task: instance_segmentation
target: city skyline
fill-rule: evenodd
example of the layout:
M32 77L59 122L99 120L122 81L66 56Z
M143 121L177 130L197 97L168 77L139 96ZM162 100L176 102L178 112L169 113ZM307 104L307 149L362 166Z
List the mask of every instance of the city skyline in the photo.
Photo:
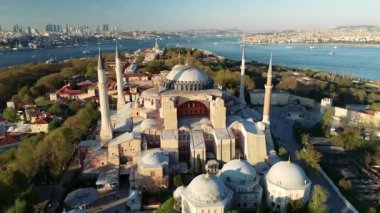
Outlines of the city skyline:
M0 11L0 24L3 29L11 29L16 24L44 29L48 23L64 25L67 23L74 26L87 25L94 27L108 24L127 31L136 30L175 31L193 29L241 29L249 32L266 31L273 31L291 29L319 29L337 26L358 25L380 25L380 16L375 9L380 7L380 3L373 0L358 1L352 0L346 1L340 0L332 1L322 0L317 2L297 0L283 1L278 0L262 1L248 1L244 0L232 1L223 0L219 1L214 0L204 1L197 0L191 1L181 1L165 0L158 2L148 0L132 1L115 0L110 3L97 0L92 1L86 0L79 2L71 0L62 2L58 1L34 0L25 2L19 1L1 0Z

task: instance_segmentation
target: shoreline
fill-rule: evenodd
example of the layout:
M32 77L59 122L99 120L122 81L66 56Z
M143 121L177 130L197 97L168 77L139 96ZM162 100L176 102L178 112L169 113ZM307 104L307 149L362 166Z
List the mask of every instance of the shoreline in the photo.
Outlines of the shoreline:
M324 43L313 44L317 47L309 50L310 43L298 43L284 44L273 43L271 44L261 44L247 45L247 51L251 52L250 56L245 60L250 61L255 61L262 64L267 64L267 61L262 56L268 52L274 52L279 56L274 65L284 67L295 70L309 70L319 72L324 72L338 74L342 76L349 75L368 81L375 81L380 79L376 63L372 62L363 67L363 60L370 62L376 53L380 45L366 44ZM92 57L96 55L97 43L89 43L84 45L76 46L53 47L47 48L29 49L14 51L9 49L5 52L0 52L0 59L4 57L4 64L0 64L0 68L4 68L26 64L44 62L50 58L55 56L58 61L63 61L69 59L79 59L85 57ZM239 61L239 57L235 56L242 51L228 40L226 44L210 45L213 42L207 40L199 43L195 42L186 44L187 47L193 47L197 49L204 49L214 53L214 54L233 61ZM151 43L152 39L143 40L144 44L139 40L131 40L127 39L119 43L123 48L129 52L133 51L137 48L144 48ZM113 42L106 42L101 45L103 53L113 53ZM174 48L175 43L182 42L168 39L162 41L161 46ZM333 56L327 56L330 51L337 51L337 54ZM347 53L357 55L362 58L356 59L354 55L347 57ZM83 55L83 47L91 52ZM320 58L313 60L315 53ZM351 49L342 51L346 47ZM336 45L337 49L331 49ZM53 53L48 53L50 49ZM286 48L290 46L293 48Z

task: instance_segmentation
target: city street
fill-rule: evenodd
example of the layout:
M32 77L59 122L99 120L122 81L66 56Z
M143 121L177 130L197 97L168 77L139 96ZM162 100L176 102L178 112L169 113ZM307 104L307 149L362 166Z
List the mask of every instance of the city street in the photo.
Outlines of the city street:
M272 135L276 138L279 146L285 147L288 151L293 161L296 161L295 152L302 148L295 140L293 133L293 129L294 121L293 121L284 117L287 113L287 107L278 107L272 106L270 118ZM311 179L312 183L320 185L327 189L330 195L327 203L328 205L329 212L351 212L347 208L344 203L328 183L322 176L317 173L311 172L306 172L307 176ZM306 111L307 114L310 114L314 116L308 116L305 118L307 122L317 121L316 112L310 113ZM262 113L262 107L258 107L254 109Z

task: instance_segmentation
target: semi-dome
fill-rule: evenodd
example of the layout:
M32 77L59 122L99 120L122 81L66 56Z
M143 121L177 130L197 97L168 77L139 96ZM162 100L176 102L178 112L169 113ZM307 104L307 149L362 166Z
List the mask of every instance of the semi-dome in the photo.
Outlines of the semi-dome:
M140 125L141 132L142 131L146 130L144 129L155 128L159 129L160 128L161 122L158 120L149 118L144 120L143 120Z
M141 97L146 98L158 98L160 97L159 93L159 89L156 87L152 88L146 90L141 93Z
M227 183L232 183L241 185L242 183L247 184L251 184L255 182L258 182L257 174L255 168L245 160L236 159L228 162L224 165L220 172L220 175L223 180Z
M212 204L220 202L229 203L232 198L233 193L223 182L218 176L206 174L201 174L194 178L189 185L185 188L185 192L188 198L195 202L202 203Z
M165 80L162 82L162 86L167 89L171 89L185 91L195 91L200 90L209 89L213 88L214 84L212 79L202 70L193 66L185 65L176 65L166 76Z
M281 187L289 189L300 189L304 188L309 181L302 168L296 164L289 161L288 162L284 161L282 161L275 164L270 168L268 173L266 177L267 181L268 181Z
M139 164L138 165L145 167L156 167L166 165L168 165L169 161L169 157L168 153L163 151L160 149L150 149L143 151L139 160Z

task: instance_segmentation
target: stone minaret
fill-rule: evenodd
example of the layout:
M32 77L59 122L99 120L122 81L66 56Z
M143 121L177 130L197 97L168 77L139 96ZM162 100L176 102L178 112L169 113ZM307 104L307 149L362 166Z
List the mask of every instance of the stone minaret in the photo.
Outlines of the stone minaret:
M245 45L244 36L243 34L242 41L242 53L241 68L240 85L240 91L239 98L242 104L244 105L246 104L245 99L245 95L244 91L245 87Z
M116 44L115 61L115 71L117 82L117 110L118 110L122 109L125 105L125 97L123 91L123 80L121 66L121 58L119 52L118 46Z
M263 112L263 117L262 122L269 126L270 122L270 119L269 121L270 115L271 98L272 82L272 55L271 53L270 61L268 69L267 77L267 81L265 87L264 107Z
M98 69L97 67L98 75L98 82L99 98L101 117L101 125L99 137L100 137L101 144L103 145L107 142L112 139L113 135L112 134L112 128L110 118L109 99L108 94L107 79L105 73L105 69L104 64L100 50L99 49L98 64Z

